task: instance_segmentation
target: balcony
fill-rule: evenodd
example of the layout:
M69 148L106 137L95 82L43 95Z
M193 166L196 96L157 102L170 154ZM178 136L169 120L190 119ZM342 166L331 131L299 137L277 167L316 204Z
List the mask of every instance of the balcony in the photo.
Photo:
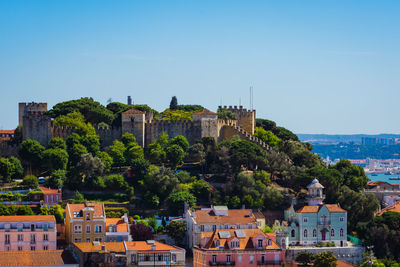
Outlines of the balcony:
M273 265L271 266L277 265L279 266L283 264L284 262L281 260L277 261L257 261L257 266L269 266Z
M225 262L227 261L219 261L213 262L215 261L210 261L209 264L209 266L233 266L235 265L235 261Z
M331 224L331 221L329 220L320 220L319 222L318 220L318 225L327 226Z

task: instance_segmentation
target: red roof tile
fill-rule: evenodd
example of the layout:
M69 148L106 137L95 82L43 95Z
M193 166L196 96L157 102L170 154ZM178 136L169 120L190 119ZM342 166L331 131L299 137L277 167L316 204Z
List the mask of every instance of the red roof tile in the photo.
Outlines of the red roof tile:
M54 215L16 215L14 216L0 216L0 222L24 222L43 221L54 221L55 223L55 219Z
M248 209L230 209L227 211L229 215L225 216L216 216L212 210L197 210L195 213L195 217L196 223L200 224L203 223L216 223L220 224L229 223L233 223L237 224L242 223L255 223L256 221L254 214L250 216L250 210Z
M44 266L55 265L61 266L65 264L76 264L76 262L70 253L66 250L42 250L40 251L0 251L0 266L25 266L40 265Z
M139 110L134 108L132 108L124 112L122 113L124 114L145 114L145 112Z
M70 212L70 216L73 217L74 212L76 212L80 213L84 208L89 207L94 209L94 216L97 217L101 217L105 218L104 211L103 203L86 203L84 204L67 204L66 210L69 210Z
M117 232L129 232L128 228L128 224L124 222L125 221L121 218L106 218L106 228L108 232L109 226L110 225L116 225L117 227Z
M193 115L217 115L217 113L215 113L207 109L202 109L204 110L193 113Z

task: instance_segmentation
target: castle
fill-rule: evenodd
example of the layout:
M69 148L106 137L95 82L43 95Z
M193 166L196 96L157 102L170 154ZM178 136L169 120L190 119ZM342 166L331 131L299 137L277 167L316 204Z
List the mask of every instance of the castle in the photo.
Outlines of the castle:
M106 128L94 126L97 134L99 135L102 147L111 145L114 140L120 138L126 132L132 133L140 146L144 147L150 144L159 137L162 132L166 132L171 137L181 135L186 137L190 144L204 137L213 137L217 142L231 138L236 135L243 139L250 141L259 145L266 150L270 148L261 140L253 136L255 129L255 110L248 110L240 106L224 106L223 108L227 109L236 114L236 120L223 120L219 119L217 114L206 109L192 114L192 120L165 121L154 119L151 111L143 112L133 108L126 111L121 114L121 127L112 127ZM47 103L32 103L19 103L19 124L22 125L22 131L23 139L33 139L46 146L52 137L59 137L65 139L76 129L69 127L55 126L52 121L49 115L46 114L47 108Z

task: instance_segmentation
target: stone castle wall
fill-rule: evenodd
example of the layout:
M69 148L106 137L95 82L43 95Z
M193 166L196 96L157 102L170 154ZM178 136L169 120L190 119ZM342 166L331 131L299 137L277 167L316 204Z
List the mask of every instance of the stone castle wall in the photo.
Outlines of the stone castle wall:
M238 106L228 106L230 107L224 106L225 107L219 106L219 108L223 108L228 110L236 114L238 123L245 131L252 135L254 134L255 128L255 110L248 110L244 108L243 109L243 106L236 107Z
M43 111L26 111L23 116L22 131L23 139L32 139L37 141L43 145L47 145L50 140L52 136L51 131L51 118L47 115L45 115Z

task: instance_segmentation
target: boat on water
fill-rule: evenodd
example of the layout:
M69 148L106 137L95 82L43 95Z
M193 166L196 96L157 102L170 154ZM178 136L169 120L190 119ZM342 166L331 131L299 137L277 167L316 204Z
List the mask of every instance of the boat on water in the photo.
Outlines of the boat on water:
M392 173L390 172L386 172L383 174L388 175L392 175Z
M378 174L374 173L372 173L371 176L378 176Z
M396 176L398 177L392 177L388 179L390 180L400 180L400 176Z

